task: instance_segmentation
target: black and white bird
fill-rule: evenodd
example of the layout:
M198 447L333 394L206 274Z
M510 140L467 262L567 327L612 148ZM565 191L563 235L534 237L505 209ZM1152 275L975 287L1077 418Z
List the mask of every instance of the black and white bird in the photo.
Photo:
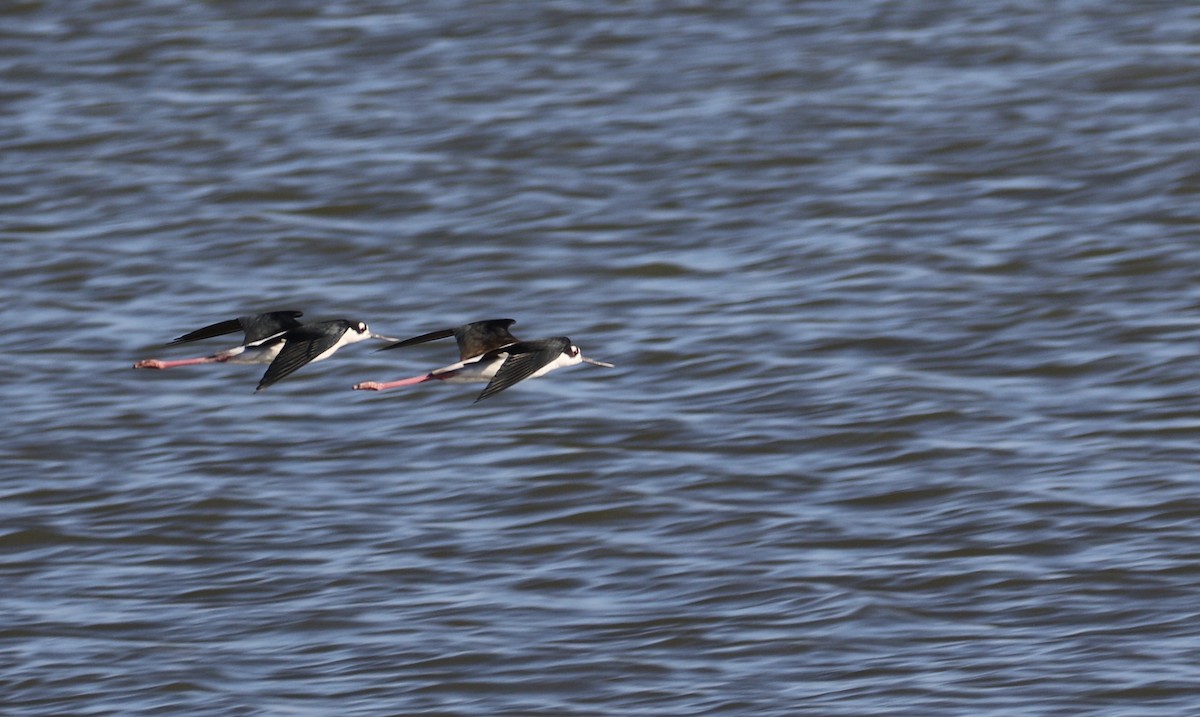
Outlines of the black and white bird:
M258 384L256 391L261 391L310 363L327 359L343 346L371 339L376 339L393 342L397 339L371 332L365 322L342 319L337 319L298 326L282 333L283 345Z
M148 359L137 362L133 368L164 369L208 363L269 364L255 391L265 389L309 363L326 359L343 346L372 338L392 342L396 339L371 332L365 322L341 319L304 324L297 320L303 313L299 311L278 311L240 317L210 325L176 338L171 345L196 341L236 332L240 329L245 337L242 345L203 357L168 361Z
M507 329L516 322L510 318L469 323L459 327L431 332L384 347L386 349L408 346L451 336L455 336L460 352L460 361L417 376L385 383L363 382L355 385L353 389L379 391L436 380L454 383L489 382L475 401L480 401L526 379L540 377L558 368L584 363L610 368L612 364L584 357L578 347L566 336L523 341L517 339Z
M153 369L166 369L184 366L209 363L269 364L276 358L283 346L283 334L302 325L298 319L303 313L299 311L289 310L250 315L216 323L177 337L169 345L183 344L242 331L245 336L241 345L202 357L167 361L155 359L148 359L136 362L132 368Z

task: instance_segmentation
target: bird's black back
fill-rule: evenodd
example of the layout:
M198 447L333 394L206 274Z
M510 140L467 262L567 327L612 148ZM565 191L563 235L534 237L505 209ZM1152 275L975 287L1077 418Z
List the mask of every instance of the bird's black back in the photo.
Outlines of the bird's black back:
M298 311L281 311L241 317L238 320L245 332L247 344L256 342L283 332L295 329L303 325L296 319L303 314Z
M461 360L478 356L493 349L514 343L519 340L509 332L508 328L517 322L512 319L496 319L473 322L453 328L434 331L387 345L379 350L385 350L410 346L453 336L458 344Z
M278 311L240 317L212 324L180 336L173 340L171 344L187 343L241 331L245 334L243 345L250 344L302 325L296 318L303 315L301 311Z

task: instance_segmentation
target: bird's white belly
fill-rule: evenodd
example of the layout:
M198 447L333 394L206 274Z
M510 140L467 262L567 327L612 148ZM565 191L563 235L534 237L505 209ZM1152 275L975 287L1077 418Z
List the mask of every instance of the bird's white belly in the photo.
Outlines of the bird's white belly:
M224 362L235 364L269 364L278 356L284 345L284 341L278 341L265 347L255 345L238 347L218 354L229 356Z
M498 371L507 355L506 354L486 362L481 362L479 357L460 362L432 371L431 374L437 379L451 383L466 383L490 381Z

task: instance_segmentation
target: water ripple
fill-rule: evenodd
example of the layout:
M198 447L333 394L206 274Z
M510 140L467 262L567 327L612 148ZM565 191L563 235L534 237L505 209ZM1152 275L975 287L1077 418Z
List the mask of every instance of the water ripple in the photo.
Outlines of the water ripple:
M36 1L0 7L4 232L0 316L8 328L0 447L0 574L5 580L0 690L20 714L888 714L1194 713L1195 437L1192 315L1200 304L1194 244L1194 109L1179 91L1195 75L1198 14L1189 7L901 6L891 3L597 5L563 0L529 14L505 3L392 4L358 0L336 4L77 4L69 18ZM453 347L433 344L380 354L353 345L256 396L260 366L209 366L158 372L129 370L138 358L184 355L165 343L186 330L242 313L295 306L310 318L359 317L384 334L409 336L472 319L513 315L521 337L564 335L617 368L573 367L474 405L479 386L423 385L377 395L348 390L355 382L405 376L452 361Z

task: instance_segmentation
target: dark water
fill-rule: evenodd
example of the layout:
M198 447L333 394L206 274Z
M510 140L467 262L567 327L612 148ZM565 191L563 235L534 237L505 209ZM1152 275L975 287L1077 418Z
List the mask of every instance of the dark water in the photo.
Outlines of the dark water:
M1200 8L1188 2L732 2L13 2L0 5L0 315L5 329L0 457L0 711L7 715L1180 715L1200 713L1199 365ZM260 366L130 371L133 360L192 355L161 344L182 332L242 313L279 308L366 320L379 332L403 337L462 321L512 315L522 337L566 335L617 369L568 368L473 406L478 386L422 385L379 395L348 391L355 381L394 379L452 361L452 346L377 353L356 345L255 396Z

